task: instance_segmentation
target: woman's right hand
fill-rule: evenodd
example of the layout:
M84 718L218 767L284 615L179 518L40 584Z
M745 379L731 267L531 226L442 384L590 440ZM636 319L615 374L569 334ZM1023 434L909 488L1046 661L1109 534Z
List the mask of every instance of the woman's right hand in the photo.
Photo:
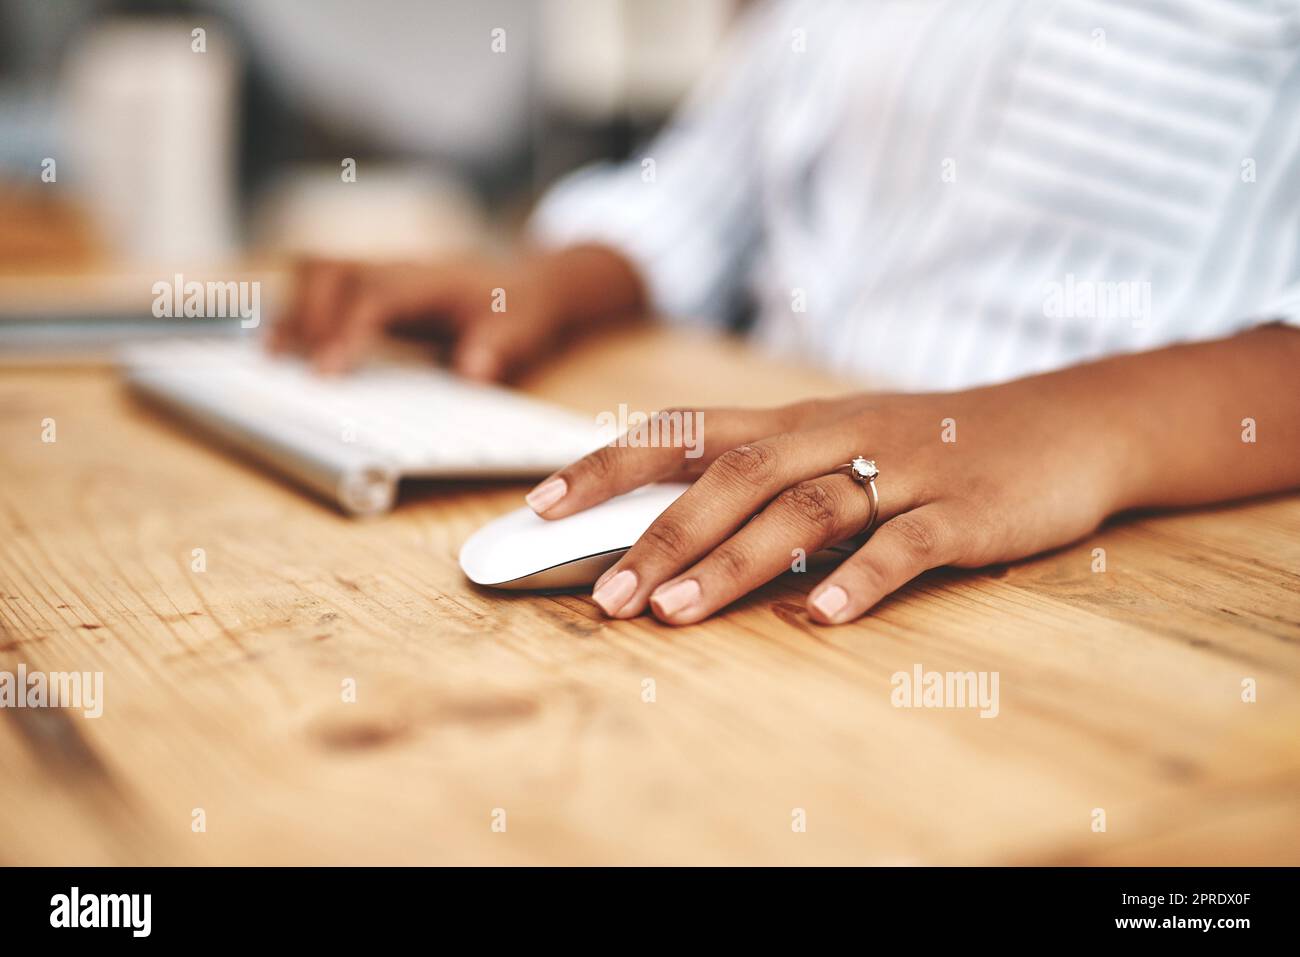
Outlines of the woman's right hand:
M386 329L422 329L444 338L450 345L450 364L460 374L479 380L500 380L543 356L568 330L643 308L640 283L626 261L614 251L592 246L536 254L511 263L473 256L435 264L311 261L300 265L290 306L275 325L270 342L272 350L302 352L321 372L341 372L353 367Z

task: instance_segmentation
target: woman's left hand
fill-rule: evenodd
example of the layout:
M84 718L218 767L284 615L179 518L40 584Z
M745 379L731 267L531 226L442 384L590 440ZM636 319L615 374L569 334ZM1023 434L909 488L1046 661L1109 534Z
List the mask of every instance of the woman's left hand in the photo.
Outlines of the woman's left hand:
M597 582L592 597L609 616L626 619L649 609L670 624L695 623L791 568L798 557L855 536L869 520L871 501L864 487L836 468L861 455L878 465L879 516L870 539L809 593L807 608L814 621L830 624L851 621L923 571L941 565L977 567L1030 555L1081 538L1124 503L1124 478L1137 468L1138 447L1087 391L1063 381L1055 390L1025 381L961 393L922 395L871 395L801 403L769 411L702 409L703 454L691 459L682 447L604 447L556 473L528 495L529 504L546 519L560 518L652 481L694 481L691 486Z

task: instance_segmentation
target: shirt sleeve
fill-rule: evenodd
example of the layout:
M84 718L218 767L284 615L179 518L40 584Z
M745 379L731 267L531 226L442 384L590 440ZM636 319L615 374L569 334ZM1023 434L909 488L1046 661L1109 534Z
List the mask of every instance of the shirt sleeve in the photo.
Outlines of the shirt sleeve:
M759 203L759 144L764 108L782 44L788 44L772 6L760 3L743 16L726 44L722 55L657 138L624 163L587 166L563 178L544 196L530 222L530 233L540 244L555 246L591 242L615 247L638 268L655 312L668 317L718 324L730 315L745 291L747 266L757 247L761 226Z
M1258 324L1274 322L1280 322L1300 327L1300 282L1284 288L1247 316L1247 324Z

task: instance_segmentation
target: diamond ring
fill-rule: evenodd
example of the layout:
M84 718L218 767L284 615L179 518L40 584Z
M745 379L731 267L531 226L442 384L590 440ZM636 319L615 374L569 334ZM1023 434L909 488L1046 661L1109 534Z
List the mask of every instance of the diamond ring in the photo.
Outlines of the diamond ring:
M867 522L858 534L862 535L870 531L874 526L878 516L879 500L875 482L880 473L874 461L858 455L849 463L838 467L835 471L844 471L867 492L870 500L870 516Z

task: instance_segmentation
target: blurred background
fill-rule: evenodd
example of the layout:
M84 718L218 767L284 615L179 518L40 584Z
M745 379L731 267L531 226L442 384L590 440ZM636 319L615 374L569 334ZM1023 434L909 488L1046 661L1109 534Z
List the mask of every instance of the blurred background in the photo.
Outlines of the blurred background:
M432 256L509 238L547 183L591 159L622 157L653 132L706 65L742 0L20 0L0 0L0 316L29 320L36 312L132 311L149 300L137 277L280 265L302 254L368 257Z

